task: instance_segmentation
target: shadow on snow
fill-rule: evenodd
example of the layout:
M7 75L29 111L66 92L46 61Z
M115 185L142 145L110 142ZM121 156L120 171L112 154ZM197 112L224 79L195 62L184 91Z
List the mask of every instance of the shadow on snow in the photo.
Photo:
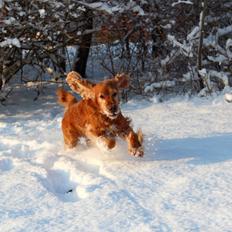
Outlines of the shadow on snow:
M211 163L222 162L228 160L232 160L232 134L222 134L220 135L216 135L208 137L200 138L190 138L172 139L162 140L158 142L155 142L148 146L147 152L147 160L174 160L190 158L192 159L188 163L199 165L209 164Z

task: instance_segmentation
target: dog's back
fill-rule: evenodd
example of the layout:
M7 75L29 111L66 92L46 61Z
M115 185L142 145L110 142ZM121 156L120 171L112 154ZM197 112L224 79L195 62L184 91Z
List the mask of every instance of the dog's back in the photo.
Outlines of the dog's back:
M58 89L57 91L58 103L63 106L64 106L66 111L65 112L62 122L62 127L63 131L71 131L76 133L80 136L86 136L87 129L86 127L87 125L91 125L98 128L101 124L102 119L101 121L99 118L99 113L94 103L91 99L83 99L79 101L77 101L75 97L71 94L63 89Z

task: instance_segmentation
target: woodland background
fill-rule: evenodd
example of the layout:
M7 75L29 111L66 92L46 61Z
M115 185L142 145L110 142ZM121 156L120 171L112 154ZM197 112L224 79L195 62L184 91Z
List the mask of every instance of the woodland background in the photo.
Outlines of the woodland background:
M53 83L65 84L65 77L68 71L73 70L80 72L83 77L91 79L107 76L109 77L119 72L125 72L130 74L131 82L128 92L145 96L150 96L156 94L196 94L203 96L229 88L232 84L232 2L228 0L217 1L213 0L189 0L185 1L179 0L151 0L109 1L105 0L99 1L55 0L0 0L0 97L1 103L5 102L16 88L33 88L36 92L35 101L42 91L46 91L46 85Z

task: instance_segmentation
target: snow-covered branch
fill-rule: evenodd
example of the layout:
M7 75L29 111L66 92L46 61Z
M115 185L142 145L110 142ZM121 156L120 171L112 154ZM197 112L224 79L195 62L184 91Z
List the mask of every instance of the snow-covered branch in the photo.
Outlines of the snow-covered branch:
M182 0L178 0L177 2L172 3L172 7L173 7L180 4L186 4L193 5L193 2L192 2L188 0L186 1Z

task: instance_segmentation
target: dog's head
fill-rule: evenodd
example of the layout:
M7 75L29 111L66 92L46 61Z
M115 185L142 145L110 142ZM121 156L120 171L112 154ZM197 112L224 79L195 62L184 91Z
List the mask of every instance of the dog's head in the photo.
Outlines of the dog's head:
M120 112L119 105L119 90L125 88L127 88L129 84L129 80L128 75L122 74L118 74L114 77L96 84L90 82L84 79L76 72L71 71L68 75L66 79L67 82L73 91L74 91L81 95L82 98L86 99L90 99L94 100L99 107L99 111L103 114L112 119L116 119Z

